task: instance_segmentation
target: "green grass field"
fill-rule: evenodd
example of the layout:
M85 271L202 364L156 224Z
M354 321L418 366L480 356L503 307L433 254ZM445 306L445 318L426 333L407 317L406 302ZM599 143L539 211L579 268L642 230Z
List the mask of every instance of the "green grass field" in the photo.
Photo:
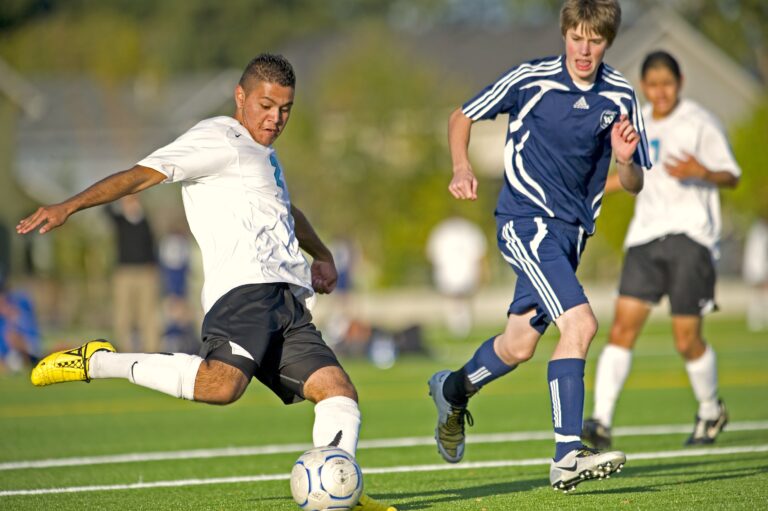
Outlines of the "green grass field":
M692 426L695 406L681 359L674 353L666 321L649 325L637 349L632 372L618 406L615 427L643 426L638 433L615 437L615 446L629 454L625 471L609 480L586 483L567 496L549 489L547 459L553 452L545 366L555 340L551 334L543 339L534 360L484 390L470 404L475 420L464 462L456 466L444 464L429 440L434 427L434 413L425 382L435 370L460 365L472 351L475 343L441 339L441 331L428 330L434 358L402 358L394 368L380 371L361 361L347 360L345 365L359 389L363 421L358 459L364 470L367 493L408 510L611 509L768 509L768 335L747 333L740 320L710 320L705 330L719 357L721 394L730 409L732 425L711 449L683 450L682 444ZM272 394L255 383L237 404L219 407L181 401L120 381L102 381L33 388L24 375L0 375L0 510L294 510L286 475L300 452L311 441L312 405L283 406ZM591 409L591 390L595 358L604 339L603 326L587 367L587 414ZM541 433L536 440L494 439L490 433ZM480 329L474 339L486 339L494 329ZM55 460L21 467L20 462ZM51 490L20 495L17 490ZM270 454L256 447L274 446ZM391 440L367 446L372 440ZM136 455L132 461L118 457ZM151 454L162 459L146 460Z

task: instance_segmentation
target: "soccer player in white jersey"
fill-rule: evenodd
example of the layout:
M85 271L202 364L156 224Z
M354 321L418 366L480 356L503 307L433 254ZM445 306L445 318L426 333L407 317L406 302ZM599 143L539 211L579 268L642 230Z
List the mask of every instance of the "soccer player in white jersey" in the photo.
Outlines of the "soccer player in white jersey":
M262 54L250 61L234 91L235 115L205 119L168 145L159 149L127 170L111 175L62 203L43 207L18 223L17 232L24 234L37 228L43 234L63 224L75 211L110 202L161 183L181 182L186 217L202 252L204 269L202 346L200 356L177 353L117 353L107 340L91 341L76 349L49 354L32 370L31 381L36 385L117 377L180 398L215 404L231 404L241 396L254 376L288 404L306 399L315 403L314 446L336 445L355 456L360 423L356 389L315 327L305 302L314 292L329 293L335 288L337 274L331 253L316 234L306 217L289 199L284 173L272 145L285 128L294 102L295 76L291 64L280 55ZM355 511L395 511L363 494ZM310 266L300 248L314 258Z
M644 190L636 197L635 210L625 241L626 254L609 339L598 360L592 418L585 421L582 438L600 448L610 447L612 420L617 399L630 370L633 347L653 305L665 294L669 298L675 347L683 358L694 394L699 403L693 431L686 445L712 444L729 419L726 408L718 397L716 358L713 349L702 338L702 316L714 310L715 267L713 261L717 258L721 219L718 188L737 186L740 172L722 128L713 115L696 103L679 97L683 80L678 62L668 53L660 51L647 55L641 67L642 90L649 103L645 108L646 130L654 166L647 175ZM610 176L606 191L617 189L616 177Z
M527 62L515 67L450 115L448 133L454 173L448 189L455 198L474 200L477 196L477 182L467 154L472 122L509 114L509 126L504 156L505 182L500 193L496 213L498 247L518 277L504 332L485 341L464 366L455 371L439 371L428 382L438 413L435 435L439 452L447 462L458 462L463 458L465 441L464 422L473 423L467 409L468 398L485 386L531 358L548 324L555 323L561 334L549 364L547 377L556 450L550 468L550 485L566 492L582 481L604 477L620 469L626 458L622 452L600 453L581 444L585 358L598 324L575 272L587 238L593 233L612 153L624 188L637 193L643 186L643 167L650 167L641 115L633 89L622 75L601 61L620 27L621 9L616 0L566 0L561 10L560 24L565 46L564 55Z

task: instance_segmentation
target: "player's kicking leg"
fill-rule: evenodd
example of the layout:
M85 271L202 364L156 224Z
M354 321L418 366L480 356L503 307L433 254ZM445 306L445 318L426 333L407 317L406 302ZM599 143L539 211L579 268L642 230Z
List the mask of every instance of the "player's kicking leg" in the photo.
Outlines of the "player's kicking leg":
M180 353L117 353L112 344L105 340L101 339L88 342L77 348L55 352L42 359L32 370L31 380L34 385L41 386L76 381L89 382L93 379L120 378L126 379L135 384L162 392L175 397L215 404L226 404L236 401L244 391L249 381L238 368L217 360L205 360L199 356Z

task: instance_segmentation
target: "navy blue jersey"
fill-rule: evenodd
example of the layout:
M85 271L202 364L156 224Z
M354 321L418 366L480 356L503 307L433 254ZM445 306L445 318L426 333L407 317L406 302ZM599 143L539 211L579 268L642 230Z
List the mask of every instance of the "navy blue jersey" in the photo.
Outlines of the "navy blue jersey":
M564 55L522 63L510 70L462 106L463 113L472 120L492 119L501 114L509 114L509 128L504 152L505 182L498 199L496 214L501 216L524 217L552 217L583 227L587 233L592 234L599 211L611 156L610 134L612 126L622 113L628 116L641 138L633 160L645 169L651 167L641 112L633 88L619 72L604 63L598 68L595 83L587 90L577 87L567 72Z

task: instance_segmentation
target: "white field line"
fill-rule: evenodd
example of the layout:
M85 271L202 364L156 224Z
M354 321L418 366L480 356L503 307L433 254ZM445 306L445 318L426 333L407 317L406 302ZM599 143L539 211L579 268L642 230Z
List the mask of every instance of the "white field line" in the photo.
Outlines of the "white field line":
M313 446L308 443L293 443L246 447L237 447L158 452L130 453L126 454L16 461L0 463L0 471L43 468L138 462L252 456L287 453L302 453ZM473 444L517 442L554 439L553 431L530 431L526 432L500 433L469 435L466 442ZM668 425L621 427L614 428L613 436L645 436L690 433L691 425ZM434 445L435 440L431 437L403 437L387 439L361 440L358 445L358 449L387 448L395 448ZM751 431L768 429L768 421L742 421L728 424L727 431Z
M266 474L261 475L199 479L189 479L121 484L32 489L10 490L0 491L0 497L105 491L129 490L239 483L249 483L290 479L290 474ZM386 474L410 472L427 472L438 471L546 465L551 462L551 458L531 458L531 459L470 462L455 464L436 464L401 466L370 468L364 470L364 474ZM628 461L655 459L696 457L768 452L768 444L726 448L708 448L636 453L627 455Z

